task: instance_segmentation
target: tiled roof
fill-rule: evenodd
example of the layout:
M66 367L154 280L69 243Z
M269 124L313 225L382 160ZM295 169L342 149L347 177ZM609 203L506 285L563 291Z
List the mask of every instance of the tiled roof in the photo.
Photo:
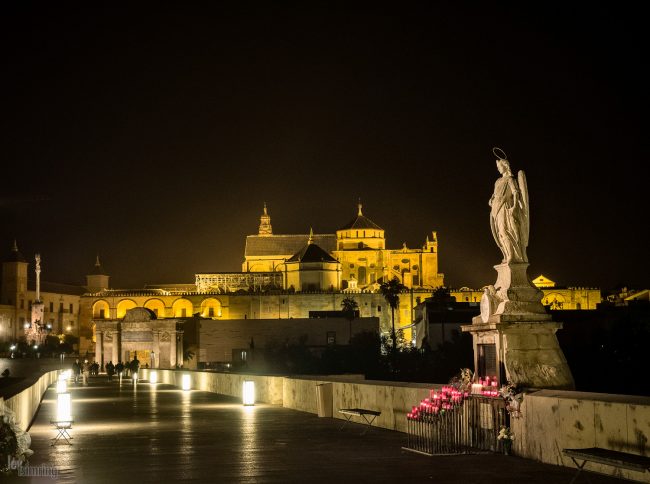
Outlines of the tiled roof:
M50 293L72 295L81 295L87 292L86 288L82 286L59 283L55 283L44 281L40 281L40 291L43 293ZM28 280L28 290L35 291L36 287L36 284L34 280Z
M357 217L347 224L338 230L359 229L367 229L384 230L364 215L358 215Z
M27 262L27 261L21 253L16 249L17 250L12 250L8 256L4 259L4 262Z
M247 257L279 255L277 256L291 257L306 246L309 238L309 234L297 234L293 235L279 235L261 236L253 235L247 236L246 241L245 256ZM328 253L336 250L336 234L315 234L312 239L314 244L316 244Z
M317 245L313 243L306 245L298 252L291 257L287 262L339 262L327 252Z

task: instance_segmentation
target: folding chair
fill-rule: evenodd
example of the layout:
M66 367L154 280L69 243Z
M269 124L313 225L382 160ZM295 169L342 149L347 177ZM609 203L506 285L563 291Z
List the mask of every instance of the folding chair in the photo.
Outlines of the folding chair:
M57 435L52 439L52 446L56 444L59 440L63 439L68 445L73 445L70 441L73 437L67 432L72 426L73 420L61 421L55 421L51 420L50 423L55 427L57 431Z

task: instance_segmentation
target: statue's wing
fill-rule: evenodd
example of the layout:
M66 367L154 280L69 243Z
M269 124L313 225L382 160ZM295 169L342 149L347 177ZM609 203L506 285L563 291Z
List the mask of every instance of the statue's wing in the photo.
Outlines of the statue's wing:
M529 203L529 197L527 183L524 171L520 170L518 173L518 183L521 197L520 198L522 218L521 223L521 239L523 243L523 248L528 246L530 222Z

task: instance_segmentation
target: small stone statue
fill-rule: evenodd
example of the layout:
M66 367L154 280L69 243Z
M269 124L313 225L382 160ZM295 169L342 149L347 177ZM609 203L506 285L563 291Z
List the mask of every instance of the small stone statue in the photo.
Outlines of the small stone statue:
M503 175L495 182L494 192L489 202L491 207L490 220L491 229L495 240L503 255L503 263L528 263L526 251L529 235L529 208L528 193L525 175L523 171L519 171L517 181L513 176L505 152L499 148L494 147L493 152L497 158L496 162L498 171Z

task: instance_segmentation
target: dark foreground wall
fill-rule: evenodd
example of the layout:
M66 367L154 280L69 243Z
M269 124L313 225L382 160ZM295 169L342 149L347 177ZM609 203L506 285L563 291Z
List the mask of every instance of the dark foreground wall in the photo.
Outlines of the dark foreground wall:
M298 343L302 341L308 347L325 347L329 344L346 345L350 337L350 326L353 335L362 332L379 332L379 319L375 317L354 319L350 325L349 321L343 318L339 318L262 319L216 320L201 319L197 322L198 344L198 362L216 362L231 361L233 357L233 352L251 350L251 342L254 349L262 350L270 344Z

